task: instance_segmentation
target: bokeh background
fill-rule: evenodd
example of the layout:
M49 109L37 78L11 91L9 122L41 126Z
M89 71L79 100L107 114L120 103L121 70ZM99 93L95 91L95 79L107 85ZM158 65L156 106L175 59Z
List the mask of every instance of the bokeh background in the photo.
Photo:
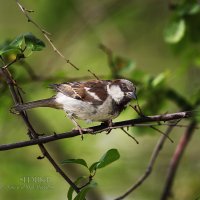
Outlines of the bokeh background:
M153 77L164 76L165 84L175 90L187 100L192 102L198 94L200 69L199 42L200 37L197 30L200 25L200 16L197 11L193 16L186 32L179 30L179 40L171 43L166 42L165 31L171 20L175 17L170 1L151 0L147 1L133 0L101 0L86 1L76 0L60 0L56 1L38 0L20 1L28 9L36 11L30 14L32 18L46 30L52 34L51 38L58 49L74 64L79 67L79 71L75 70L54 52L39 30L25 18L15 1L6 1L0 0L0 44L25 32L31 32L46 43L46 47L43 51L35 53L25 60L30 66L34 72L42 80L31 80L25 70L19 64L13 69L16 79L25 92L24 96L25 102L50 97L54 93L48 87L49 83L61 82L75 80L83 80L95 78L88 72L88 68L103 80L113 78L111 69L108 64L107 55L99 48L99 44L103 44L112 50L113 54L120 57L129 67L122 72L124 77L134 80L134 70L138 70L136 83L139 82L139 76L144 82L144 77ZM104 199L109 200L121 195L144 173L154 147L160 136L159 133L148 128L139 129L134 128L130 131L140 141L139 146L120 130L114 130L108 135L102 133L94 136L86 135L83 141L78 137L52 142L45 145L59 164L66 158L84 158L89 164L97 161L108 149L117 148L121 156L120 160L105 168L98 171L95 180L98 184L98 189ZM68 186L46 159L36 160L42 154L36 146L0 152L0 199L38 199L67 199ZM199 130L196 131L184 155L177 174L173 189L175 199L181 199L194 200L200 196L200 181ZM151 175L142 186L126 199L149 200L159 199L163 188L167 170L170 159L179 139L184 132L184 128L176 128L172 134L173 144L167 141ZM19 116L11 114L9 110L13 103L9 92L7 88L0 95L0 143L11 143L28 139L26 127ZM73 126L65 116L64 112L45 108L28 111L30 119L38 132L46 134L59 133L72 130ZM178 107L171 103L164 102L164 106L158 99L144 99L145 94L141 92L140 102L151 101L152 106L162 104L159 110L147 110L150 115L181 111ZM87 175L86 171L79 166L72 165L62 166L74 180L81 175ZM115 121L130 119L137 116L132 109L128 108ZM82 126L86 127L91 125L80 122ZM19 188L25 183L26 188ZM138 83L138 92L141 87ZM186 38L182 39L181 33ZM187 38L184 34L190 34ZM152 93L149 87L148 92ZM187 120L182 122L187 124ZM194 25L196 29L192 29Z

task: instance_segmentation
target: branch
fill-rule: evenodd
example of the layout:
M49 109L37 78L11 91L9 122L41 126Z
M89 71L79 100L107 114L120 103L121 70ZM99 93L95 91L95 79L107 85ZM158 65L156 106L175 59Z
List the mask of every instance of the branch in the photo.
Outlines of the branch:
M15 81L13 79L8 69L6 68L2 68L2 72L8 86L14 102L17 103L22 103L23 101L21 97L20 92ZM59 166L51 156L43 144L38 144L39 147L42 153L49 161L55 169L68 183L77 193L79 193L79 189L78 188L72 181ZM21 116L28 130L28 135L31 140L34 139L38 139L38 134L34 129L31 124L26 113L27 112L20 112L20 116Z
M30 12L34 12L31 10L29 10L27 9L19 3L19 0L16 0L16 2L22 12L25 16L27 18L28 22L30 22L38 29L39 29L44 36L55 52L69 64L74 68L77 70L79 70L79 68L77 67L68 59L56 48L51 39L49 36L50 35L52 35L50 33L45 30L38 24L33 20L32 19L29 15Z
M171 160L168 172L167 177L166 183L161 197L160 200L167 200L168 198L171 194L171 189L173 184L177 169L178 169L179 163L188 144L194 132L195 128L197 124L198 123L194 120L193 120L188 127L185 133L181 138L173 156Z
M136 119L129 120L118 122L113 123L112 127L110 127L104 123L98 126L95 126L87 128L87 131L83 129L83 134L95 134L113 129L128 127L139 126L143 125L144 123L168 121L176 120L180 120L180 119L192 117L193 115L191 111L187 111L189 112L181 112L168 114L162 115L158 115L145 117L141 117ZM67 132L58 134L54 134L49 136L43 136L36 138L33 139L29 141L17 142L19 143L6 144L0 145L0 151L10 150L13 149L20 148L33 145L46 143L57 140L74 137L76 136L80 136L80 134L78 130L72 130L71 132ZM172 125L169 124L170 127L174 127L173 123ZM152 126L152 125L153 124L149 125Z
M166 141L167 137L165 136L166 135L168 136L171 132L175 126L169 126L166 131L165 134L165 135L162 135L160 139L157 143L155 147L151 156L151 158L145 172L138 180L135 184L122 195L116 198L115 200L121 200L128 196L131 193L135 190L148 178L151 173L153 169L153 167L158 156L160 152L161 151L165 141Z

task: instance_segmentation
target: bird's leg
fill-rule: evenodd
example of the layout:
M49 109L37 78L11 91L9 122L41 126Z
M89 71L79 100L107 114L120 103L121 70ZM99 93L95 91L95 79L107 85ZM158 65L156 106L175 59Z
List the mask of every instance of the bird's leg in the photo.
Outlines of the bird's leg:
M74 117L73 114L74 113L67 113L67 116L72 122L75 126L76 128L74 129L78 129L79 132L81 136L81 137L83 141L83 131L86 132L92 132L93 130L92 129L82 128L81 127L77 122Z
M106 135L107 134L108 134L112 131L112 127L113 123L112 120L106 120L108 121L104 121L103 124L104 124L109 127L108 128Z
M78 130L81 136L82 141L83 139L83 132L81 126L78 124L73 116L73 113L67 113L67 116L72 122L76 127Z
M76 121L73 116L72 118L71 116L71 120L79 131L79 132L81 136L82 141L83 139L83 132L81 127Z

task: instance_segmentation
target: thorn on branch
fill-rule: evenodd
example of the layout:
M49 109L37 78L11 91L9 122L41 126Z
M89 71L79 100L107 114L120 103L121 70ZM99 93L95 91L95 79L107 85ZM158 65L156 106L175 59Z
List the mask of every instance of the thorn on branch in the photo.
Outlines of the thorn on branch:
M27 9L23 7L23 9L27 12L32 13L36 11L28 9Z
M54 136L57 137L57 133L55 132L53 132Z
M37 159L40 160L45 158L45 156L38 156Z

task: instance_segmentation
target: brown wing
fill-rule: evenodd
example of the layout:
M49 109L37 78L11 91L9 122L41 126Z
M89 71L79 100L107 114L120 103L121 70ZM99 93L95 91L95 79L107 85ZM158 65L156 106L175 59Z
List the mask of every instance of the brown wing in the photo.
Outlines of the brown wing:
M79 83L78 82L74 82L74 85L75 87L72 86L72 83L67 83L55 84L51 84L50 87L51 87L57 91L58 92L60 92L66 95L67 96L77 99L82 99L82 98L84 91L81 91L81 87L79 90L78 87Z
M79 82L70 82L59 84L52 84L51 87L52 87L58 92L60 92L66 95L67 96L77 99L81 99L81 100L89 102L93 104L102 104L103 101L107 98L107 94L106 87L109 82L110 81L94 80L93 81Z

